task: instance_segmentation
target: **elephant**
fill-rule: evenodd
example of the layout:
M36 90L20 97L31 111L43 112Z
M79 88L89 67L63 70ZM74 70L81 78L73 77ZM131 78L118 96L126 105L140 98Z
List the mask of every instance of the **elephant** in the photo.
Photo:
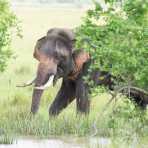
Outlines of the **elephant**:
M76 99L77 112L80 113L88 114L90 109L90 98L89 100L90 89L89 85L84 81L84 76L90 73L90 76L91 80L93 80L95 85L104 85L113 91L115 87L114 76L108 72L104 71L100 71L99 68L95 70L91 73L89 72L89 68L92 62L90 54L82 49L76 50L74 46L75 42L75 35L72 29L59 28L53 28L48 31L46 35L38 40L35 46L33 55L39 62L37 70L37 76L31 81L22 86L28 86L34 84L34 87L32 97L31 113L35 114L38 111L41 97L43 93L44 89L48 88L51 84L55 85L57 80L62 77L62 83L60 88L54 100L49 109L49 115L53 116L57 115L65 108L75 99ZM132 92L131 90L131 96L136 102L140 106L146 106L145 102L141 104L137 101L140 95Z
M48 31L46 36L43 37L37 41L34 52L34 58L36 58L39 62L37 72L37 76L35 80L35 86L33 92L32 101L31 112L35 114L38 110L40 99L43 92L45 88L51 85L51 84L53 80L55 84L58 78L63 77L63 79L65 79L69 72L72 71L74 64L72 58L72 52L73 48L74 36L73 32L69 29L53 28ZM60 96L60 98L67 97L65 96L61 96L66 94L65 93L64 91ZM72 97L73 96L69 96L68 99ZM63 101L61 100L61 102L65 102Z
M78 79L79 72L80 72L85 62L89 60L89 55L90 54L81 52L82 53L78 56L74 53L74 49L75 37L74 33L71 29L59 28L52 28L47 32L46 36L44 36L38 40L35 46L33 55L35 59L37 59L39 62L37 69L37 74L35 78L21 86L22 87L28 86L34 84L34 87L32 97L31 113L35 114L38 110L39 108L40 100L44 90L52 84L52 82L54 86L56 82L61 76L63 79L61 87L56 96L49 110L49 114L52 115L56 115L60 113L60 111L76 98L77 98L77 108L78 112L88 113L89 111L89 99L84 95L88 92L85 92L85 87L82 81L83 80ZM77 69L76 66L76 62L77 64Z

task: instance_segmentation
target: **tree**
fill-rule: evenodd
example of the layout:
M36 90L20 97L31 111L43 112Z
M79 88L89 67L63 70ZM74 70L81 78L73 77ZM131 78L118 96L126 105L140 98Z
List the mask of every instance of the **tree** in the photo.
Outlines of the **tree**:
M10 50L10 45L12 36L11 35L12 28L16 28L17 32L18 31L17 20L16 16L12 13L10 9L9 4L6 0L0 0L0 72L4 71L6 67L8 59L9 59L12 53Z
M125 80L120 82L120 85L130 85L142 88L148 91L148 30L148 1L140 0L125 0L121 6L117 0L105 0L106 3L108 3L108 8L105 12L98 2L94 2L95 8L91 10L88 10L87 15L83 20L81 26L76 29L77 37L77 47L84 49L90 53L93 61L90 71L93 69L98 68L101 70L109 71L110 72L120 80Z

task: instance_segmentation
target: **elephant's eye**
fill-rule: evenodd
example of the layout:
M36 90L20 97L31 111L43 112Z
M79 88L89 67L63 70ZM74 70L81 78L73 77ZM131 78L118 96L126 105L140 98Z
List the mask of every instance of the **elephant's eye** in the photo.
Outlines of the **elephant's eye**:
M54 53L54 57L56 60L60 60L60 57L58 53L56 52Z
M55 59L59 60L57 61L66 60L67 57L64 55L60 54L56 52L54 54Z
M67 59L67 57L63 55L61 55L60 57L59 55L59 59L61 62L65 62Z
M62 60L66 60L67 58L68 57L63 55L61 56Z

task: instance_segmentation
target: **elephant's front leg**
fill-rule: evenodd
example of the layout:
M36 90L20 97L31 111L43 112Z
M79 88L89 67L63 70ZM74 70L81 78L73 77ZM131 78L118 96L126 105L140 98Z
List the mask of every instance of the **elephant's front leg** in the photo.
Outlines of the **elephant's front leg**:
M77 105L77 112L84 113L86 114L89 113L90 107L90 102L88 96L88 90L87 86L82 79L78 79L80 80L77 80L76 87L76 95L77 101L76 99Z
M49 115L50 115L54 116L59 114L60 113L62 109L66 108L68 105L69 104L75 99L75 83L73 81L69 80L63 80L62 85L55 99L50 107L49 111Z

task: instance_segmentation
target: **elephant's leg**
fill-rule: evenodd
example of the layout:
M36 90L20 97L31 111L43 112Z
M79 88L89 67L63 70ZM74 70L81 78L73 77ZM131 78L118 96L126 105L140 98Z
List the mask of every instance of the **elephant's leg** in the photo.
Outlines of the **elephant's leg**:
M88 96L88 89L86 85L84 84L83 80L79 80L77 81L76 90L76 95L77 101L76 99L77 105L77 112L84 113L86 114L89 113L90 107L90 102Z
M59 114L60 113L62 109L66 108L68 105L69 104L75 99L75 83L69 80L64 81L63 79L62 85L55 99L50 107L49 111L49 115L50 115L54 116Z

